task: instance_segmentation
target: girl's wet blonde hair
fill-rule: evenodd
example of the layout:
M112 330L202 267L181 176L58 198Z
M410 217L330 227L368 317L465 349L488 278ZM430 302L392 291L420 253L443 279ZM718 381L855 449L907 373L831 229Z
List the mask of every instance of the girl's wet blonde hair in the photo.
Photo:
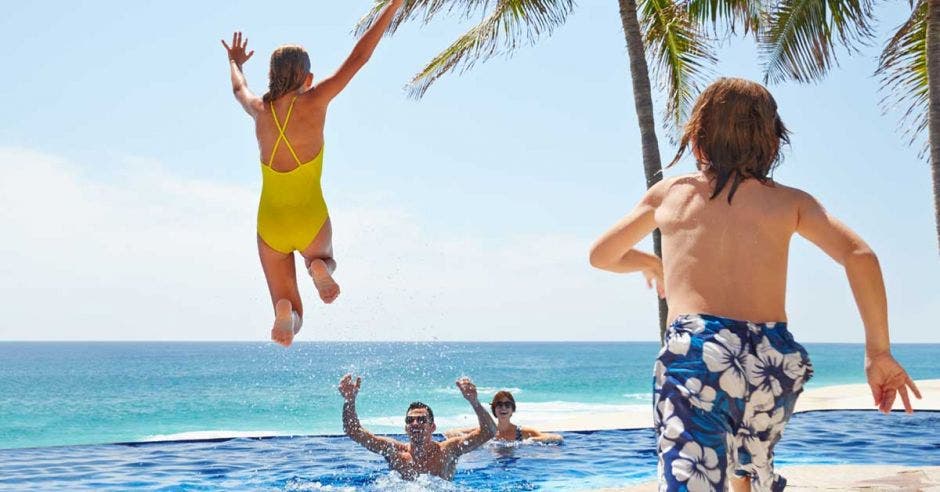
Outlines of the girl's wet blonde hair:
M707 87L696 100L689 119L684 128L677 154L667 168L675 164L689 146L699 169L715 181L715 189L710 198L716 198L730 181L731 185L728 195L729 204L741 181L752 177L762 183L767 183L773 170L781 160L780 146L784 143L789 143L789 132L779 117L775 100L765 87L755 82L737 78L721 78Z
M263 97L264 104L268 104L283 95L297 90L302 87L310 70L310 60L306 51L300 45L284 45L277 48L271 55L269 74L269 90Z

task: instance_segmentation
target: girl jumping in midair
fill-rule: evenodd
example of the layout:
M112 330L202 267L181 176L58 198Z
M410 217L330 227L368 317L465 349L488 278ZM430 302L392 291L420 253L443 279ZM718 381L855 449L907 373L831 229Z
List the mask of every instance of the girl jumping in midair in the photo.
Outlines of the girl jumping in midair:
M391 0L379 15L377 20L363 35L347 58L335 73L315 83L307 52L299 45L283 45L271 54L268 92L260 98L250 91L241 68L250 59L255 51L246 51L247 41L240 32L234 32L231 46L222 41L228 56L234 95L245 111L253 118L260 154L263 182L257 218L257 241L260 259L274 307L275 318L271 332L272 340L285 346L290 346L302 323L303 310L296 279L294 251L299 251L323 303L332 303L341 291L332 274L337 266L333 257L331 223L320 183L324 150L324 126L328 106L369 59L403 0Z

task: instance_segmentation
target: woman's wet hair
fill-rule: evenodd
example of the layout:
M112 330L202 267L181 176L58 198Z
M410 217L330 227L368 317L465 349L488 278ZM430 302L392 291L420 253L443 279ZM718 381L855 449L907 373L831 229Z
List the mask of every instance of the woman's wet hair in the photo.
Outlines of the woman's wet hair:
M269 90L263 97L264 104L268 104L285 94L295 91L303 86L311 67L308 53L299 45L284 45L277 48L271 55L269 73Z
M775 100L765 87L755 82L738 78L721 78L706 88L696 100L689 119L684 128L677 154L667 168L679 161L688 146L696 161L698 168L714 181L715 188L710 198L714 200L731 181L728 199L729 204L740 183L746 179L751 178L767 184L773 171L782 159L780 148L783 143L789 143L789 132L779 117Z
M490 404L491 409L491 413L496 417L495 406L496 402L503 400L509 400L512 404L512 411L515 412L516 410L516 404L513 395L508 391L503 390L497 392L493 397Z

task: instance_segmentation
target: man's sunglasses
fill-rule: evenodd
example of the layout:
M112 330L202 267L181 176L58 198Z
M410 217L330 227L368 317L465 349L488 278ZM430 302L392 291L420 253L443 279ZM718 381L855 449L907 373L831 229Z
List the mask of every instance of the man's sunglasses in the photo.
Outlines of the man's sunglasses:
M416 422L422 424L427 424L431 419L427 416L405 416L405 424L411 424Z
M495 407L513 408L513 403L509 401L498 401L493 404L494 408Z

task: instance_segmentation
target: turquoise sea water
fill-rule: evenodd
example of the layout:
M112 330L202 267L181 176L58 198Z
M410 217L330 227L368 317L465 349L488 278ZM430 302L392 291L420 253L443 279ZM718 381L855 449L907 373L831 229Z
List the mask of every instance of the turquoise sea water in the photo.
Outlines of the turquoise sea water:
M462 375L473 377L485 402L497 389L511 389L520 403L514 422L559 420L573 414L617 412L629 405L650 405L651 366L659 346L655 343L299 343L287 350L270 343L40 343L0 342L0 448L136 441L196 432L206 435L255 434L341 434L340 411L342 402L335 385L346 371L363 376L358 408L364 425L377 432L401 432L405 407L416 399L432 405L439 428L473 424L470 408L453 384ZM816 372L807 388L863 382L861 344L807 344ZM895 355L916 379L940 378L940 344L895 345Z

